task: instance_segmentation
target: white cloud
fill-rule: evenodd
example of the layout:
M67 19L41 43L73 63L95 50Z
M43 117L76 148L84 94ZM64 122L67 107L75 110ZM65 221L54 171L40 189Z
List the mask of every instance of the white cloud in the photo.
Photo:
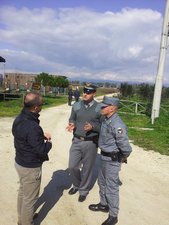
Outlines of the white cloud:
M155 77L158 63L158 58L162 25L162 15L156 11L126 8L117 13L109 12L102 13L91 11L86 8L65 8L56 10L47 8L30 10L26 8L19 9L11 8L0 8L0 45L1 53L6 59L6 70L15 70L30 72L42 72L57 73L69 76L73 78L83 77L87 79L103 79L129 81L155 81Z
M136 57L138 57L141 52L143 48L140 46L133 46L129 47L128 51L129 49L129 53L131 53L131 56Z

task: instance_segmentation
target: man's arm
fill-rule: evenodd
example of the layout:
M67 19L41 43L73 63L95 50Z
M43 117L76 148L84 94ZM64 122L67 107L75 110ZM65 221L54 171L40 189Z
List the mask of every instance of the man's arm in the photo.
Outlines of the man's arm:
M68 132L74 132L72 131L76 128L75 127L76 113L75 112L73 108L72 106L71 114L69 120L69 122L66 128Z
M52 147L52 143L50 139L49 141L49 135L48 137L48 141L46 137L45 139L44 133L42 129L39 125L33 125L33 127L31 127L29 133L28 131L28 135L27 140L29 145L32 146L32 151L36 153L37 153L37 156L38 154L40 158L44 158L48 153Z
M127 128L124 126L116 128L116 144L121 154L122 158L122 162L127 163L127 159L131 153L132 151L132 149L130 145L128 137Z

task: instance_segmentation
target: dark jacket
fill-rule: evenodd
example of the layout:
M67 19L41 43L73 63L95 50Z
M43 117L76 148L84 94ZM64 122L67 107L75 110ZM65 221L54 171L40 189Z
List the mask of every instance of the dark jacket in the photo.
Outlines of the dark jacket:
M34 113L29 111L30 110L23 109L19 115L14 121L12 128L12 132L14 137L14 144L16 151L16 155L15 159L16 163L24 167L34 168L37 167L41 166L44 161L48 159L48 155L47 155L52 146L53 145L49 142L45 140L43 131L41 127L39 125L39 114Z
M76 101L78 101L80 96L80 91L76 89L74 92L74 96Z

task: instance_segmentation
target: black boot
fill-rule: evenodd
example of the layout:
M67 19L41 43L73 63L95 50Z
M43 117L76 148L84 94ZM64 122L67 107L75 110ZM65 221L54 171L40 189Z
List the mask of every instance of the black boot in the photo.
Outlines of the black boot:
M108 215L110 216L106 219L108 220L106 220L101 224L104 225L115 225L118 221L117 217L115 217Z
M69 192L70 195L74 195L78 190L77 188L73 187L69 190L68 194Z
M103 205L100 203L96 204L93 204L89 205L89 209L93 211L96 211L107 212L105 213L109 212L109 208L108 205Z

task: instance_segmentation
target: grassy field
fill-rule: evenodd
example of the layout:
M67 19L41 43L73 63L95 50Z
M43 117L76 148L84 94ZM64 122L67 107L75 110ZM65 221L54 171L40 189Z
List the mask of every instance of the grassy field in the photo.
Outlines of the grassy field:
M18 100L14 100L4 101L0 102L0 117L12 117L17 115L20 111L23 105L23 100L21 99L16 99ZM65 96L58 96L54 97L44 97L44 104L43 108L46 108L60 105L66 103L67 103L67 97Z
M169 113L161 113L159 118L155 121L154 125L151 124L151 120L149 116L141 115L133 115L129 114L119 113L121 117L124 121L128 127L129 138L134 142L134 144L144 148L146 150L153 150L165 155L169 155ZM17 99L19 100L14 100L10 101L0 102L0 117L11 117L15 116L19 113L21 109L23 104L22 99ZM45 103L44 108L51 107L67 103L67 96L58 96L54 97L45 97L44 100ZM99 89L97 93L97 96L111 93L111 89L110 89L105 92L105 90L103 89Z
M169 121L168 119L169 115L167 114L160 114L160 116L155 122L152 126L151 122L150 117L142 115L138 115L120 114L121 117L128 127L129 138L134 141L134 144L144 148L146 150L153 150L165 155L169 155Z

